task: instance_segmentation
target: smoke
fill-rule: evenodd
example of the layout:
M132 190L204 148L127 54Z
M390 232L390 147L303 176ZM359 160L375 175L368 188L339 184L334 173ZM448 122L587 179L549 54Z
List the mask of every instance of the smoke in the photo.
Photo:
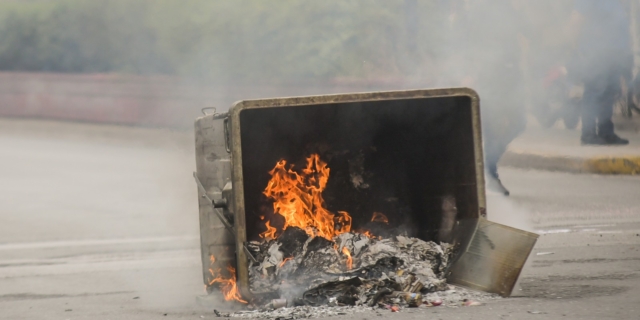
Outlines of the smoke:
M569 67L568 75L589 73L589 65L568 65L575 53L576 30L571 26L574 0L457 0L447 1L385 0L372 5L370 1L283 1L267 3L255 0L219 1L126 0L84 1L14 1L1 3L0 24L0 70L75 73L119 73L149 77L168 76L179 79L164 86L148 86L151 103L142 120L152 119L170 110L188 119L198 116L200 107L213 106L224 112L235 100L267 97L429 87L470 86L480 93L487 160L495 163L508 143L524 129L524 117L527 111L534 111L549 102L543 80L551 68L560 65ZM73 222L63 229L76 236L79 229L93 236L198 235L195 186L191 180L193 162L190 143L180 141L174 146L157 148L100 148L120 168L90 167L100 175L105 194L114 196L106 202L103 196L85 200L87 206L100 204L99 211L124 213L123 222L111 225L102 221ZM170 272L143 277L135 275L125 280L135 288L156 293L159 301L171 300L165 291L168 284L181 288L179 296L191 298L192 287L181 287L185 283L200 283L200 266L195 252L195 262L186 273ZM488 214L490 220L525 230L531 230L527 211L510 198L489 195ZM153 133L154 137L122 138L151 144L163 139ZM67 177L50 177L53 186L68 184ZM66 201L73 204L85 190L95 190L92 186L79 191ZM115 109L122 101L108 97L106 104ZM51 96L72 95L61 86ZM82 142L83 156L93 149ZM184 101L178 108L167 101ZM104 86L91 95L104 94ZM78 174L77 168L72 168L70 176ZM67 85L75 90L81 86Z
M535 232L531 220L531 215L527 208L520 205L512 198L506 197L500 194L490 194L487 195L487 216L488 220L515 228L531 232Z
M575 32L570 27L574 0L455 0L449 1L389 0L372 5L365 0L312 2L284 1L267 5L255 0L222 1L190 0L179 4L173 1L125 0L91 1L72 0L34 1L23 4L3 3L0 12L0 70L21 70L55 72L100 72L151 75L170 75L184 80L183 85L195 89L183 94L184 89L170 87L148 91L152 94L177 92L169 99L192 99L192 107L182 107L193 116L203 104L225 110L235 101L243 99L344 92L451 86L469 86L479 91L485 111L484 120L496 129L486 135L504 136L504 141L510 141L521 129L526 106L537 108L545 104L543 78L553 66L566 64L572 57ZM507 111L514 124L506 129L493 123L501 123L500 111Z

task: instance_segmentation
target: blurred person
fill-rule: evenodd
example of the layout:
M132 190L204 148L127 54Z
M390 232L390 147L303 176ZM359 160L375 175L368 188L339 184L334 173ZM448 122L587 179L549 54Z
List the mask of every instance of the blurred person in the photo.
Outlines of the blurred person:
M584 83L584 92L582 102L582 125L581 144L586 145L626 145L629 141L620 137L614 133L614 126L612 121L613 107L617 97L623 92L621 82L630 82L633 65L633 57L631 47L629 9L629 1L619 0L574 0L574 9L570 19L570 23L575 43L574 65L570 66L569 73L576 80Z
M449 17L451 36L448 40L452 45L444 58L449 60L448 69L444 72L463 77L460 84L475 89L480 97L486 174L488 190L506 195L510 193L500 179L498 172L498 163L510 143L525 130L526 122L526 115L524 98L522 61L527 43L525 17L519 9L522 1L510 0L464 0L451 2L452 13Z
M537 0L533 2L527 2L526 12L531 21L529 29L535 30L535 33L529 33L531 45L531 60L528 65L529 77L527 87L530 91L531 103L529 110L541 126L548 128L561 119L567 129L575 129L579 123L581 110L579 102L582 94L568 76L567 62L572 59L573 46L563 34L569 17L574 8L573 0L568 1L548 0Z

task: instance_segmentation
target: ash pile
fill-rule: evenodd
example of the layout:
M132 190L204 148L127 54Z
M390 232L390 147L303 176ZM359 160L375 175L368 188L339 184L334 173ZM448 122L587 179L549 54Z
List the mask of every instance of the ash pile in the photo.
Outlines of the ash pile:
M320 236L310 236L302 229L295 227L288 227L277 239L248 242L248 249L256 260L250 266L249 272L251 289L262 301L254 301L268 308L275 302L291 306L364 306L371 307L393 305L416 307L421 304L423 294L441 291L450 289L445 280L445 274L454 250L453 245L441 243L428 242L415 238L399 235L384 239L361 233L348 232L337 235L330 240Z

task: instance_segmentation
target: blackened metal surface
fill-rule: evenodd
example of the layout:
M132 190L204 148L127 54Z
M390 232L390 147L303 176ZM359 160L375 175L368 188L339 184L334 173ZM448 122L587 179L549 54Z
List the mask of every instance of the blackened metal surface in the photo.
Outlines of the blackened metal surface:
M307 157L315 152L327 163L331 173L323 196L330 212L345 211L351 215L356 230L370 222L374 212L380 212L389 217L389 227L405 229L409 234L428 241L436 240L442 221L442 201L449 196L459 199L458 214L464 217L476 217L477 205L472 142L464 138L472 136L469 98L464 97L445 97L384 101L375 101L247 110L241 114L243 151L243 162L246 220L248 240L257 240L256 236L266 230L260 216L265 216L273 225L282 227L282 221L275 221L268 200L261 194L271 177L268 173L279 160L286 159L297 168L303 168ZM361 155L364 159L362 180L367 188L354 186L349 161Z

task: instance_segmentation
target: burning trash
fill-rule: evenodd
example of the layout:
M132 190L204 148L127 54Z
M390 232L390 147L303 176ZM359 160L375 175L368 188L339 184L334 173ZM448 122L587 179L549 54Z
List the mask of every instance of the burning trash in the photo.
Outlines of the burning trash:
M273 211L283 217L285 222L282 229L285 230L290 227L298 227L312 237L319 236L331 241L334 236L351 231L351 218L347 212L340 211L336 214L329 212L325 207L322 193L326 187L329 177L330 170L325 162L320 159L318 154L313 154L307 160L307 165L300 174L291 169L287 169L285 160L279 161L273 169L269 172L272 177L263 193L273 201ZM267 224L267 231L261 234L262 238L275 236L275 230Z
M208 293L221 292L225 298L247 309L233 313L217 312L219 316L254 318L307 318L317 313L329 316L359 310L400 311L404 308L450 306L460 307L466 301L482 301L491 293L508 297L538 236L488 221L483 176L479 97L469 88L380 92L240 101L225 113L206 114L195 121L196 169L194 176L198 190L203 280ZM487 292L479 295L461 287Z
M266 230L260 236L262 240L249 242L247 248L256 260L249 268L251 290L257 295L284 297L294 305L318 306L327 305L363 305L372 306L387 304L391 301L402 306L416 307L422 303L422 293L446 290L445 272L453 252L453 245L428 242L398 234L383 238L371 234L369 230L359 232L351 231L351 216L345 210L334 213L327 210L322 195L329 178L330 170L317 154L312 154L307 160L307 166L298 173L282 159L270 172L271 178L264 193L273 203L274 213L285 221L280 229L273 226L268 219L265 223ZM379 212L373 212L371 221L389 224L388 217Z
M332 242L321 238L308 237L301 246L293 250L293 256L285 258L281 247L282 243L275 240L265 243L251 242L248 249L260 260L250 267L251 290L256 293L272 293L276 296L287 296L297 305L311 305L316 306L330 304L332 297L340 305L375 305L382 300L404 293L434 292L447 289L444 273L453 249L451 245L428 242L398 235L393 239L371 239L361 234L349 233L335 237ZM299 292L301 297L291 296ZM353 256L342 252L353 252ZM335 246L344 248L337 250Z

